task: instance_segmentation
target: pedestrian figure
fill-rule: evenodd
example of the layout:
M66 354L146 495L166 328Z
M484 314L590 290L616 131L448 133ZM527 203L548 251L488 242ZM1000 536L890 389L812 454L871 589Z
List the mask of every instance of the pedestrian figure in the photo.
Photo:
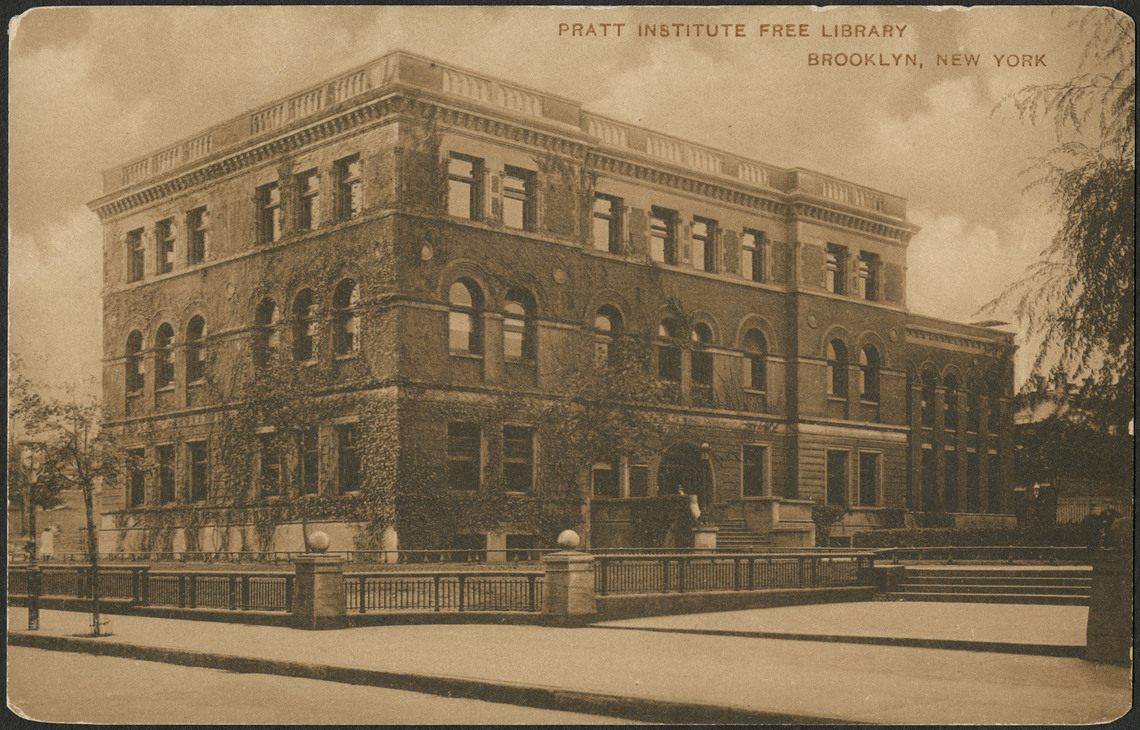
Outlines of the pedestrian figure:
M1080 525L1080 530L1082 538L1086 546L1090 550L1094 550L1099 547L1103 530L1101 515L1091 510L1081 522Z
M44 527L44 531L40 538L39 546L40 559L46 562L51 560L54 555L54 534L51 527Z

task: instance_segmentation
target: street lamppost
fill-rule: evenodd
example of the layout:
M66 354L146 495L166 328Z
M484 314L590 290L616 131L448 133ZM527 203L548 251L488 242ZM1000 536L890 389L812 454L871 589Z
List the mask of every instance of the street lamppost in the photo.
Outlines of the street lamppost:
M39 630L39 600L41 589L41 573L36 561L37 555L37 532L35 508L35 493L39 476L38 472L42 464L42 443L35 441L20 441L20 461L25 473L25 501L27 502L29 517L28 523L29 535L27 546L29 563L27 580L28 600L28 630Z

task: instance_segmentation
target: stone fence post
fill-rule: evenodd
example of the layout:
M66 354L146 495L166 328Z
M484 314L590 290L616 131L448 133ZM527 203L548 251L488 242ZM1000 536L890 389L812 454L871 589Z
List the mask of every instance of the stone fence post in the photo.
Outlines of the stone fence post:
M594 559L592 555L575 550L580 542L579 536L571 530L565 530L559 535L558 542L561 551L543 556L545 582L542 614L546 625L570 627L587 625L596 618L596 607L594 587Z
M347 626L347 616L343 570L344 559L340 556L324 554L330 542L324 532L316 532L309 536L309 546L314 552L297 556L294 561L295 581L293 612L294 627L315 630L343 628Z
M1132 543L1133 519L1127 518L1115 521L1110 530L1109 541L1112 546L1106 550L1091 551L1093 567L1087 628L1085 659L1090 661L1128 665L1132 660L1133 636L1133 564Z

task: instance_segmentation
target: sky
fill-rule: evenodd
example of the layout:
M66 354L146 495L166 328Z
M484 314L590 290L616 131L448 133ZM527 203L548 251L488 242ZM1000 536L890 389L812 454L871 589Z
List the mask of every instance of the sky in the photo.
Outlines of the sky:
M978 321L977 310L1019 277L1049 242L1056 223L1044 190L1032 187L1031 161L1057 144L1054 127L1021 121L1007 96L1026 85L1060 83L1090 69L1080 64L1088 39L1072 22L1089 9L1028 7L953 9L854 7L607 8L425 7L36 8L12 20L9 29L9 343L41 381L97 394L101 367L101 239L99 219L85 205L102 194L101 171L158 149L212 125L400 48L580 101L585 109L776 165L812 169L905 197L910 221L921 227L908 250L908 307L915 312L959 321ZM812 54L915 55L923 67L811 65ZM689 24L689 37L637 37L640 24ZM938 65L938 54L976 54L977 65ZM730 24L732 33L695 37L693 24ZM868 34L874 37L842 37L845 27ZM1025 352L1019 358L1019 377L1025 377Z

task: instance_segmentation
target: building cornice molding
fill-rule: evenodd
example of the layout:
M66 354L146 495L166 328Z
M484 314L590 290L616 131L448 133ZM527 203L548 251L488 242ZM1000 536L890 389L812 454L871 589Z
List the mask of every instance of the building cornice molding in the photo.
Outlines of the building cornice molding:
M1003 336L1002 339L989 339L958 333L954 333L907 324L905 330L907 343L917 344L962 352L999 356L1011 353L1016 348L1013 344L1005 340L1005 333L994 333Z

